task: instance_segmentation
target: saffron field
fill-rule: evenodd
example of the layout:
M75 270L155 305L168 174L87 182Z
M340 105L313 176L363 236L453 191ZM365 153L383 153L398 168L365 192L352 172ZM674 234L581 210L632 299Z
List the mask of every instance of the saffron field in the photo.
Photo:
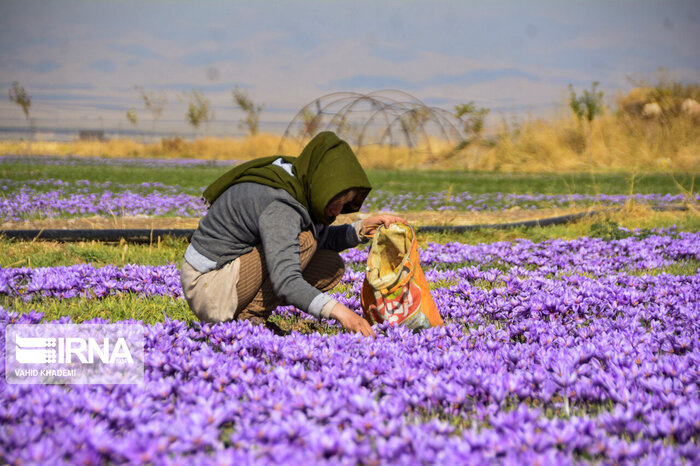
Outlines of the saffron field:
M175 187L156 182L133 185L82 182L66 183L53 179L43 179L35 182L21 182L22 186L16 189L18 182L0 180L0 190L14 191L0 201L0 217L10 221L49 218L69 218L87 216L131 216L135 215L193 217L199 218L207 211L200 195L188 194ZM363 204L363 212L380 210L403 211L407 210L492 212L516 208L523 209L583 207L597 206L606 207L619 207L630 201L654 207L667 207L683 203L689 198L682 194L591 195L580 194L564 195L488 193L479 195L468 192L452 193L445 191L417 194L410 192L393 193L377 189ZM43 185L52 186L48 191L39 190L34 187ZM694 203L700 202L700 194L690 197ZM200 193L207 186L201 186Z
M143 264L92 263L46 252L56 262L47 267L0 267L0 319L3 327L12 323L116 321L102 306L103 302L126 301L136 318L119 321L143 325L147 336L144 385L12 385L0 380L0 460L10 464L91 464L114 463L189 464L473 464L697 464L700 460L700 231L691 211L680 218L679 226L603 230L591 227L588 234L564 239L543 231L505 241L475 241L467 235L438 242L421 239L420 257L436 303L447 325L413 334L402 327L376 326L374 340L345 333L332 320L308 327L297 325L312 320L292 307L280 307L273 318L287 331L285 337L246 323L200 324L187 314L179 282L178 262ZM177 187L153 180L146 186L38 179L24 184L6 175L4 200L26 210L17 217L61 216L105 214L94 201L82 197L66 209L71 196L105 193L124 202L151 194L197 198L196 188ZM565 193L474 193L460 189L458 201L448 205L440 192L421 192L420 208L506 209L511 201L524 208L547 206ZM359 296L367 250L362 247L342 253L348 268L333 297L360 313ZM686 194L666 191L643 194L636 202L667 206L689 201ZM405 209L407 200L394 195L374 197L368 209ZM167 300L176 303L158 316L139 314L139 306L154 308ZM624 193L608 193L610 206L627 202ZM145 212L151 215L181 215L168 209ZM14 211L5 203L2 218L9 221ZM76 301L89 311L72 314ZM24 246L5 241L6 252ZM3 331L0 344L3 359L6 344ZM183 253L187 243L170 246ZM202 215L194 206L186 215ZM47 202L32 211L32 202ZM50 202L40 195L53 192Z

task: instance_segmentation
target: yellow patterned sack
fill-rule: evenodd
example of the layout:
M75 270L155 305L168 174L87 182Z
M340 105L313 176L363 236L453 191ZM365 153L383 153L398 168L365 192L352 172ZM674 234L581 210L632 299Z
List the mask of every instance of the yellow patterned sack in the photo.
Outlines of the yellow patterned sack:
M429 290L428 284L420 265L417 245L413 228L409 225L393 224L388 228L380 226L373 236L367 264L366 274L361 293L361 302L365 317L371 323L389 322L404 325L413 329L427 328L444 325Z

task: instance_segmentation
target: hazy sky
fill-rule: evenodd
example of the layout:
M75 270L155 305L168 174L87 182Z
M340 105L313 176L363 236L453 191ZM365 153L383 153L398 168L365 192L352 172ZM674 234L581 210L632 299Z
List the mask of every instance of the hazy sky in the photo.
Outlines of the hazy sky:
M92 125L100 118L105 127L127 126L126 111L135 106L142 125L149 127L151 119L133 86L167 92L168 100L162 126L185 129L184 104L177 98L183 91L199 89L214 102L218 127L237 131L234 122L242 116L234 107L230 91L237 85L248 91L255 102L266 104L262 114L263 126L276 121L283 128L296 111L317 97L336 91L366 92L388 88L406 91L428 104L453 110L455 104L470 101L492 109L492 114L542 114L564 108L568 83L581 91L597 79L608 97L632 88L631 80L653 79L657 68L664 67L679 80L700 82L700 1L427 1L221 1L0 1L0 86L7 91L17 79L32 96L31 114L39 126L61 122L68 126ZM25 124L22 110L5 96L0 102L0 126Z

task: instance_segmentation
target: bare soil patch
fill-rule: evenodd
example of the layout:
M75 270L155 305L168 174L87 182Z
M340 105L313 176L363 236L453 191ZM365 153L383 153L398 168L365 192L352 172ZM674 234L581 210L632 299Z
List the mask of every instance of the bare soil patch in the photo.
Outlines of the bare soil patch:
M18 222L5 222L0 225L1 230L22 229L169 229L196 229L200 218L160 217L136 216L114 217L101 217L95 216L83 218L31 220ZM467 225L507 223L540 219L582 212L587 209L522 209L514 208L509 210L494 212L482 212L428 211L401 213L393 212L384 212L405 217L413 226L440 225ZM374 212L342 215L336 220L336 224L348 223L374 214Z

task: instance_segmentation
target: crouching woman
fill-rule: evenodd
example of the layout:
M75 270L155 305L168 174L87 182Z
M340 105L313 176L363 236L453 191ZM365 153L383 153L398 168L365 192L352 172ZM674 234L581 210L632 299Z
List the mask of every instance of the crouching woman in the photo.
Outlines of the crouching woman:
M274 156L257 159L238 165L223 175L205 190L204 197L211 205L193 235L181 268L182 286L188 305L201 321L218 322L236 319L263 325L278 305L290 304L316 317L336 319L346 330L369 336L374 334L367 321L327 294L342 278L345 266L338 252L366 241L379 225L405 221L398 217L378 215L349 224L331 226L337 215L358 212L371 188L368 178L348 144L330 132L323 132L313 138L298 157Z

